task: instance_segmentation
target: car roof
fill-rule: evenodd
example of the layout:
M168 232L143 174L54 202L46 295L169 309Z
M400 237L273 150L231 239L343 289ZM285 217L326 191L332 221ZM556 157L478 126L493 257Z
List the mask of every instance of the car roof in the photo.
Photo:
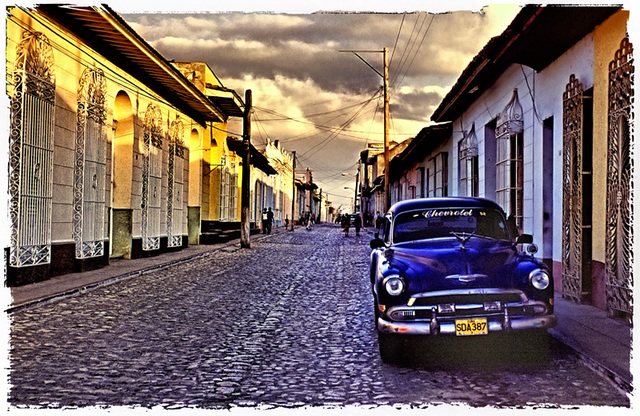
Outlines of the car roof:
M497 209L502 212L502 210L498 204L493 201L484 198L464 197L437 197L433 198L429 198L413 199L399 202L390 207L389 214L394 216L404 212L423 209L442 208L486 208Z

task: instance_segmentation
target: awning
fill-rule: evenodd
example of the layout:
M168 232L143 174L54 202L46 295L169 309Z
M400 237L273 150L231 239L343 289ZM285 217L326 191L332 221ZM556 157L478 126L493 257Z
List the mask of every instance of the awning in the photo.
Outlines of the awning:
M244 102L238 94L234 90L223 87L215 86L207 87L208 91L207 96L217 107L221 109L224 114L230 117L243 117L245 108Z
M276 169L271 166L267 158L257 149L250 143L251 154L250 152L250 164L261 170L265 173L269 175L274 175L278 173ZM240 155L244 154L243 153L243 140L233 137L227 137L227 145L229 149Z

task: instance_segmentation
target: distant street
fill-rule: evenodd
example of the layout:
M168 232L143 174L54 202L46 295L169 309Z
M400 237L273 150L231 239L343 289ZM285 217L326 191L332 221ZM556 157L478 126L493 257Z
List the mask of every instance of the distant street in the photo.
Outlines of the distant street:
M417 357L402 365L384 365L379 358L367 266L371 234L365 231L358 238L353 231L346 238L336 225L317 225L310 231L300 227L293 232L279 232L261 239L252 238L252 249L226 248L206 257L122 282L56 303L12 314L9 403L14 406L134 406L176 408L355 406L411 405L416 407L459 402L473 406L567 406L590 405L628 406L630 401L602 377L583 365L567 348L552 339L548 361L531 360L498 346L465 342L465 350L448 353L418 343L411 349Z

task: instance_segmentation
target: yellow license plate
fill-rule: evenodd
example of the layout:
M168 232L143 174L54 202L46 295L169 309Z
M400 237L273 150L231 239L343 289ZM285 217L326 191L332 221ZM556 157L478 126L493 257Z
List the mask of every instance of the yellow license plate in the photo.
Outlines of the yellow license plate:
M456 320L456 336L480 335L484 335L488 334L488 328L487 321L484 317L479 319L464 319Z

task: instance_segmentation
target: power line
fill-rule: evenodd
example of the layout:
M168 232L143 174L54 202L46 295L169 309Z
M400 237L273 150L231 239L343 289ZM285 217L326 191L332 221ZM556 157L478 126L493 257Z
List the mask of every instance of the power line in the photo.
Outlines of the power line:
M398 84L399 85L401 85L409 71L423 44L429 31L434 19L435 19L435 15L432 15L431 21L430 22L427 28L424 33L421 41L412 58L410 63L406 70L405 74L402 77L402 78ZM396 88L395 86L394 89Z

